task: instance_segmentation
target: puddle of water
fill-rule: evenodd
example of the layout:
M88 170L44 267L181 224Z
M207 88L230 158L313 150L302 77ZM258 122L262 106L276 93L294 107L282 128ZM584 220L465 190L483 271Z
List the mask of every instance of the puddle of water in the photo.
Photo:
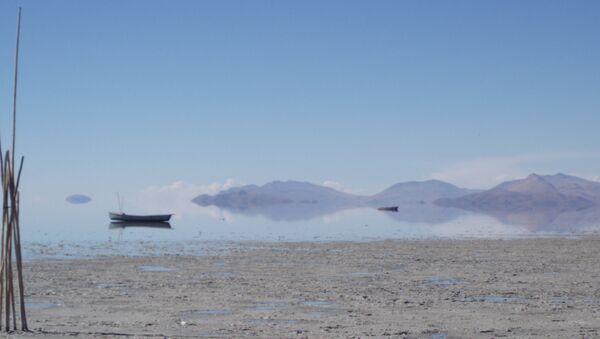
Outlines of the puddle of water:
M436 332L438 333L434 333L431 335L431 339L446 339L448 338L448 334L443 332Z
M552 304L567 304L569 301L569 299L565 297L555 297L550 300L551 305Z
M333 303L329 301L323 300L305 300L307 301L303 301L302 304L308 306L329 306L333 305Z
M493 303L516 302L523 302L528 301L524 297L513 295L485 295L481 296L474 296L466 297L462 300L469 302L489 302Z
M317 318L326 316L330 316L339 312L337 309L330 307L335 304L326 300L306 300L301 303L302 305L311 307L314 309L310 309L302 313L309 317L315 317Z
M172 272L176 271L176 269L167 267L150 265L139 265L141 266L137 266L137 268L144 272Z
M589 304L598 305L600 304L600 300L596 298L592 298L594 299L584 299L584 303Z
M26 308L35 309L47 309L56 308L60 306L60 304L58 304L47 302L25 302L25 304Z
M274 300L270 301L262 301L256 302L254 307L250 308L254 311L263 312L275 312L288 307L289 305L290 304L286 301L280 300Z
M99 289L117 289L128 288L128 285L127 285L123 283L99 283L95 286Z
M447 286L463 284L464 282L465 281L459 278L447 277L440 277L436 276L434 277L429 277L424 280L424 283L427 284L441 286Z
M301 323L301 321L296 319L250 319L245 322L254 325L293 325Z
M306 316L310 317L319 318L329 316L331 316L339 313L338 310L334 309L319 309L321 310L310 311L302 313Z

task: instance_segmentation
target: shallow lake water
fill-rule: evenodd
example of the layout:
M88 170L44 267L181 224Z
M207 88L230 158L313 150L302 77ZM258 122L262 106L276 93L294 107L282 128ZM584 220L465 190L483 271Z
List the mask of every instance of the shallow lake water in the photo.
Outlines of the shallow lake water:
M442 208L431 205L414 205L401 207L398 212L384 212L369 208L338 210L296 208L286 205L255 210L230 210L213 207L201 207L190 202L180 205L168 206L160 210L141 207L131 207L131 214L175 212L168 226L121 225L117 227L109 221L107 211L112 210L111 205L93 201L87 204L72 205L64 201L49 207L25 206L22 219L22 235L26 258L66 258L103 255L201 255L209 251L226 251L231 243L254 241L281 242L365 241L391 239L439 239L506 238L562 236L583 236L600 231L600 211L587 211L547 215L538 213L501 215L478 214L451 208Z

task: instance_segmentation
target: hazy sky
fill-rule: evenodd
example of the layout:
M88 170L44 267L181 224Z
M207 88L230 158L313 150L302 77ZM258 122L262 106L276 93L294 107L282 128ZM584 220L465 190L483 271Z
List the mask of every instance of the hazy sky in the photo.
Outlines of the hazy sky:
M7 143L16 9L23 6L22 50L19 102L19 152L26 155L24 196L28 199L78 192L100 197L117 191L136 192L178 182L192 192L213 183L262 183L276 179L295 179L321 183L328 181L368 194L400 181L439 178L472 187L486 187L504 179L533 172L566 172L593 178L600 174L600 1L338 1L26 1L4 0L0 1L0 129Z

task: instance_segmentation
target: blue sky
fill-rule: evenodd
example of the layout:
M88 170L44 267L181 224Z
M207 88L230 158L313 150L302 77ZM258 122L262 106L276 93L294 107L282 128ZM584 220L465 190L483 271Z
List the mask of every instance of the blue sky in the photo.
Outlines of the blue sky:
M27 156L23 191L25 199L78 192L113 198L114 191L136 192L181 181L191 190L231 179L240 184L285 179L338 183L351 190L370 193L400 181L440 178L466 186L481 187L530 172L566 172L594 178L600 174L600 30L599 1L115 1L27 1L3 0L0 5L0 129L7 143L16 9L23 6L22 51L19 96L19 152Z

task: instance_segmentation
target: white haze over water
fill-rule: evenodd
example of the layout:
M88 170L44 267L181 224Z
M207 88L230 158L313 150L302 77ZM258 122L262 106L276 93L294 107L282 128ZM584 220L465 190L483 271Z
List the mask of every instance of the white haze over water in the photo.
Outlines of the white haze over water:
M190 200L201 194L215 194L221 191L235 186L235 179L228 179L221 183L214 183L203 185L199 185L178 181L171 184L160 186L156 185L147 187L133 197L131 203L133 208L141 213L173 213L175 219L180 219L185 217L203 215L208 215L219 219L224 218L229 221L233 217L228 213L215 208L201 209Z

